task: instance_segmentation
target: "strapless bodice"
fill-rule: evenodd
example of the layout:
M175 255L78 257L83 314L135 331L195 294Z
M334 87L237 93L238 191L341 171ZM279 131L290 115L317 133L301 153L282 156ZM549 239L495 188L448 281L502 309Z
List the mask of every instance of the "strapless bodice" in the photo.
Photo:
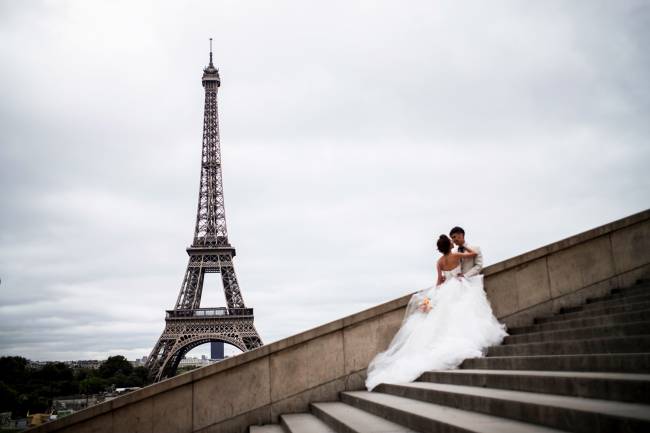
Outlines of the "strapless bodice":
M442 271L443 275L446 279L451 278L461 273L461 265L459 264L458 266L453 269L449 271L445 271L445 270Z

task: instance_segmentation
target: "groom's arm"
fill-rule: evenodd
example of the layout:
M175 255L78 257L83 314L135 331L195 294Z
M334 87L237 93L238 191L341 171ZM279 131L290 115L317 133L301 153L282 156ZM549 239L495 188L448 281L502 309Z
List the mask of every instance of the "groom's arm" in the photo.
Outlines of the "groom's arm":
M471 277L480 274L482 270L483 266L483 258L482 253L480 247L474 246L469 247L478 254L474 258L474 266L464 273L465 277Z

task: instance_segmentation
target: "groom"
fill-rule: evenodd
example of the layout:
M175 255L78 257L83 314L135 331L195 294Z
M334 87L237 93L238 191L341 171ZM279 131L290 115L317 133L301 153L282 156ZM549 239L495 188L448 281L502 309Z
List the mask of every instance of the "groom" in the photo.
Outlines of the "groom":
M459 275L469 278L477 275L481 273L483 266L483 257L479 246L466 244L465 239L465 231L460 227L456 226L450 230L450 237L456 246L458 252L464 252L466 246L478 254L474 257L461 259L461 274Z

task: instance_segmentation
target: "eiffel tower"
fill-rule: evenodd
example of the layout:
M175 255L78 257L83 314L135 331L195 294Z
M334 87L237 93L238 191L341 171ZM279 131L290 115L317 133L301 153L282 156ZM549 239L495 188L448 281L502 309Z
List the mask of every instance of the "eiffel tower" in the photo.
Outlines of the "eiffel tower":
M155 382L173 376L183 356L193 348L205 343L217 341L231 344L244 352L259 347L263 344L253 323L253 309L245 306L234 269L233 260L236 251L228 242L223 191L219 129L217 106L217 94L220 83L219 73L212 62L212 39L210 39L210 63L204 70L202 79L205 95L201 172L197 215L193 243L187 250L189 261L175 308L166 312L166 326L147 361L147 365ZM221 274L227 307L200 308L205 272L212 273L217 272Z

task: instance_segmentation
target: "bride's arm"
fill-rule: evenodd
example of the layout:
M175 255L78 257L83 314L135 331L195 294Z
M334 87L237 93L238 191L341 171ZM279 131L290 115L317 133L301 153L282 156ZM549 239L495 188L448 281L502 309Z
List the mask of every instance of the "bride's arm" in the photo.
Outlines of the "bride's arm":
M444 282L444 277L440 266L440 262L439 261L436 263L437 275L437 281L436 286L438 286Z
M474 257L478 254L475 252L465 252L461 253L451 253L451 254L453 257L464 258Z
M461 252L458 252L452 253L453 256L461 258L471 257L475 257L478 253L468 247L465 247L465 252L459 253Z
M465 246L464 245L464 250L472 256L476 256L478 253L469 247Z

